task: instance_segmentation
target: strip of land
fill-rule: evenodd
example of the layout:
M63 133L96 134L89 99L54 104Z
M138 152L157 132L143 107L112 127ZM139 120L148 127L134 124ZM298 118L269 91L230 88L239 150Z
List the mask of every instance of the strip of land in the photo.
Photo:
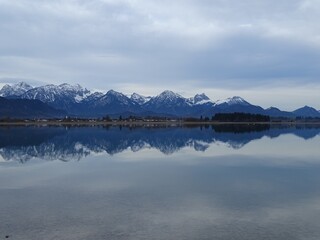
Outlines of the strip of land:
M309 121L290 121L272 122L274 121L266 122L229 122L225 121L221 122L211 121L197 121L193 122L181 121L175 121L171 120L167 121L116 121L118 120L112 121L96 121L92 120L84 121L56 121L52 120L32 121L28 121L22 120L20 121L6 121L0 122L0 126L30 126L34 125L39 126L129 126L133 125L138 126L136 125L147 126L176 126L199 125L258 125L266 125L264 124L273 125L307 125L305 124L312 125L320 125L320 121L311 122Z

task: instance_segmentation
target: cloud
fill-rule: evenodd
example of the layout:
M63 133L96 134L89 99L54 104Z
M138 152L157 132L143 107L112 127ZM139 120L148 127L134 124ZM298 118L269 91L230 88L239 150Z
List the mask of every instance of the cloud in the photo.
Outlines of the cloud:
M201 1L189 0L163 1L129 0L102 0L84 1L80 0L60 1L28 1L24 0L10 1L0 0L0 61L1 67L0 78L25 79L50 83L60 83L64 82L79 83L89 88L107 89L122 86L131 86L135 88L143 86L147 89L154 87L154 92L159 92L163 87L178 90L188 91L200 89L223 89L227 91L250 89L265 87L270 89L284 82L287 86L287 91L292 93L296 88L305 84L319 85L320 40L319 14L320 4L316 1L289 0L252 2L248 0L240 1L229 0ZM280 105L290 105L283 99ZM313 97L320 103L318 96Z

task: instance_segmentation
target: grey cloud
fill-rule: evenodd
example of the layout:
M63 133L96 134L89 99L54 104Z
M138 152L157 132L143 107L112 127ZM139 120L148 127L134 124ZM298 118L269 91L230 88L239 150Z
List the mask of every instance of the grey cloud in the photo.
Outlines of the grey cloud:
M28 1L24 0L10 1L1 0L0 5L0 63L2 67L0 78L31 79L35 81L59 83L63 82L78 83L90 88L108 88L122 85L155 86L160 82L168 88L176 89L183 85L188 89L205 88L216 88L233 89L276 85L283 80L295 86L305 84L320 84L318 78L319 74L320 46L319 42L320 28L318 24L320 17L317 13L320 8L320 4L313 0L248 1L218 0L213 1L203 0L149 1L105 0L83 1Z

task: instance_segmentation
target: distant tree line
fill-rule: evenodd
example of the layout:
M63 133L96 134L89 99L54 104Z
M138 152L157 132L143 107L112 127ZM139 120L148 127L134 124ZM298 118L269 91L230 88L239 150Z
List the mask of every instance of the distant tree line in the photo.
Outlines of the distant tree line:
M245 113L235 112L237 113L219 113L215 114L212 118L213 121L224 122L269 122L270 120L270 116L263 115L259 114L255 114Z
M257 132L266 131L270 129L270 124L219 124L215 125L212 125L212 129L213 128L215 132L219 132L223 133L227 132L232 133L242 133Z

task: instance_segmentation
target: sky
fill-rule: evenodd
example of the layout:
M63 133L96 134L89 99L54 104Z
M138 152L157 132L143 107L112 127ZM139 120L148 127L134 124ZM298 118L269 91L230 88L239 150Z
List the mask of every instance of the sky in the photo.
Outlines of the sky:
M263 107L276 106L284 110L292 110L308 104L320 110L320 0L160 0L54 0L0 0L0 85L25 81L35 86L46 84L77 83L89 89L106 91L112 89L128 94L134 92L146 95L156 95L168 88L187 97L204 91L213 101L233 96L240 96L253 103Z

